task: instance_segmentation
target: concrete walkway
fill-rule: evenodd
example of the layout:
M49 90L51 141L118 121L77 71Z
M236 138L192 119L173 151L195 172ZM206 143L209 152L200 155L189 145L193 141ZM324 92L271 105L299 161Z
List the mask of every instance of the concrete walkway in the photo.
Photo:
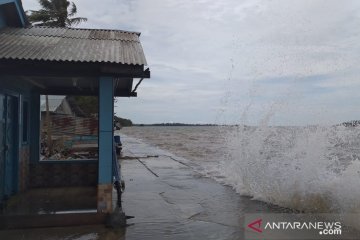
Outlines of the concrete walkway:
M123 150L122 171L126 186L123 196L123 208L127 215L136 216L127 222L131 225L125 229L108 229L103 226L93 226L16 230L0 231L0 239L75 239L79 240L92 239L181 239L243 239L243 216L245 212L275 212L280 211L266 204L241 197L230 188L222 185L209 178L205 178L196 172L182 159L132 138L124 136L122 140L124 145Z
M232 190L217 183L210 179L203 178L189 167L173 156L169 156L164 152L149 146L131 138L127 137L122 164L126 186L123 205L127 215L135 216L135 219L128 221L134 224L127 229L127 238L142 239L148 238L161 239L242 239L242 231L240 225L240 218L236 208L238 197Z

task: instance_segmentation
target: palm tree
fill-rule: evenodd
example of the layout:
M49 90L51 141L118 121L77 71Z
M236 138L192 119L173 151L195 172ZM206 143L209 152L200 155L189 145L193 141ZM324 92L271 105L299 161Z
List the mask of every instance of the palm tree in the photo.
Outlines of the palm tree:
M76 5L72 2L65 0L39 0L40 6L41 4L42 9L36 11L32 10L27 11L27 15L30 22L34 25L42 26L59 27L70 27L79 24L79 23L87 21L87 18L79 17L73 17L77 14L77 9Z
M79 24L79 23L87 21L87 18L79 17L73 17L77 14L77 9L76 5L72 2L65 0L39 0L39 2L42 7L43 8L37 11L31 10L26 12L29 21L34 25L40 26L59 27L70 27ZM47 135L49 155L52 155L51 125L49 110L49 106L48 95L46 95L46 109L47 131Z

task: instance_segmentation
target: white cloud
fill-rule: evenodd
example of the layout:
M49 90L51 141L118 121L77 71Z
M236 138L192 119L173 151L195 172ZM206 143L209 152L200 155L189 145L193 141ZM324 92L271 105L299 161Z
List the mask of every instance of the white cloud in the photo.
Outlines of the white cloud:
M161 122L165 121L186 122L212 122L217 121L220 109L225 109L225 118L238 120L243 111L249 111L248 122L258 123L269 110L270 104L285 102L286 107L281 107L271 120L274 124L301 124L321 122L334 122L341 121L345 118L360 118L353 107L360 104L360 99L355 96L360 87L358 78L360 71L358 66L360 61L360 1L354 0L227 0L221 1L199 0L105 0L101 1L89 0L77 0L79 15L90 19L80 27L122 29L142 32L141 39L153 77L144 81L139 88L139 97L135 99L120 99L118 110L120 114L131 117L135 122ZM36 0L23 1L25 9L35 8ZM320 81L316 76L324 76ZM251 103L250 109L245 109Z

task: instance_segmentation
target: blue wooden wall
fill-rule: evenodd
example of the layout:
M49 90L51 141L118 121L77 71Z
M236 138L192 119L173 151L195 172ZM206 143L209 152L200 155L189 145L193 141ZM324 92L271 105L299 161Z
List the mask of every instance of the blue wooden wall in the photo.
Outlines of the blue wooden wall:
M22 133L24 121L22 114L23 102L27 100L29 108L28 110L30 114L31 113L35 111L34 107L40 105L35 99L31 98L31 86L25 82L21 81L17 79L11 79L4 77L0 77L0 94L4 96L11 96L16 98L16 114L12 117L14 121L15 133L17 133L13 136L16 143L16 156L13 156L12 162L14 164L12 169L7 169L6 172L0 171L0 178L3 182L6 176L8 176L8 179L13 179L14 183L14 188L15 192L19 189L20 171L19 173L20 161L20 153L22 148L25 147L33 146L33 148L39 148L39 140L34 138L34 133L40 129L37 126L37 121L31 121L31 116L29 115L26 120L29 124L29 129L35 129L28 133L28 141L23 141L22 137ZM3 133L6 130L0 129ZM1 183L0 187L4 187ZM10 182L8 180L5 184ZM4 114L3 110L1 114ZM39 156L36 157L39 159Z

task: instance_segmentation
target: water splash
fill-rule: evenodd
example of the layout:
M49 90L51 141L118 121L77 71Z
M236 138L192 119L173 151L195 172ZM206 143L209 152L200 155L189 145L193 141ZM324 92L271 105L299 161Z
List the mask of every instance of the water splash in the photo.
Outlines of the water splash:
M315 213L360 213L360 193L359 189L360 171L360 127L328 126L285 127L263 126L241 126L199 127L154 127L124 128L122 132L138 138L143 138L148 142L186 159L189 166L194 167L197 171L222 183L231 186L241 195L250 196L254 199L301 211ZM360 227L355 218L349 225Z
M273 127L254 127L238 126L231 129L227 135L227 143L229 155L222 161L220 172L223 182L230 185L240 194L250 196L256 199L307 212L326 213L360 213L360 193L358 189L360 177L360 129L341 126Z

